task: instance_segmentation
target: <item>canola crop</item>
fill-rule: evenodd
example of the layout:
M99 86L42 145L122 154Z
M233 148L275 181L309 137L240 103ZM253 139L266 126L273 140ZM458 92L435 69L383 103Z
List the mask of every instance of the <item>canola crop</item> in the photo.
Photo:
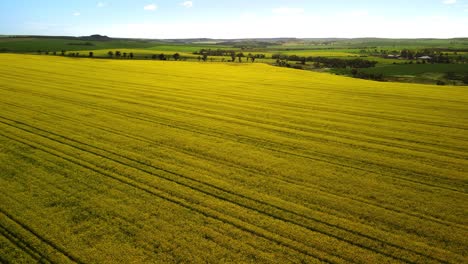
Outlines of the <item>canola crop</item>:
M468 240L468 132L468 87L443 87L396 83L381 83L259 64L73 59L61 57L1 54L0 60L0 261L5 262L84 263L321 263L466 263Z

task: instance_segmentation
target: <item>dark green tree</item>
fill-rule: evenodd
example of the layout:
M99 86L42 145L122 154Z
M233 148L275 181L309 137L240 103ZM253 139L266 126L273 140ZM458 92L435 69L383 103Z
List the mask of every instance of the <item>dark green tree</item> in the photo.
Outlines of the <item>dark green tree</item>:
M248 53L247 57L247 61L250 60L253 62L255 61L255 58L253 54L252 53Z
M239 53L237 53L236 56L237 57L239 62L242 62L242 58L246 56L241 52Z
M235 62L236 56L235 52L231 52L230 54L231 58L231 62Z
M468 73L465 73L463 77L462 78L462 82L466 85L468 85Z

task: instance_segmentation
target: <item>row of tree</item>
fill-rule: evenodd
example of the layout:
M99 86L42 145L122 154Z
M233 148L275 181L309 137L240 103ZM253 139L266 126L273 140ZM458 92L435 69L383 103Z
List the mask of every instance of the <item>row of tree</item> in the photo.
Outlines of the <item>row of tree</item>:
M46 55L58 55L63 56L76 57L80 57L80 52L68 52L64 50L59 51L61 52L53 51L54 52L44 51L38 50L37 53L40 54L44 53ZM94 57L94 52L89 52L88 55L90 57Z
M169 59L171 57L176 61L177 61L181 59L181 55L178 53L173 54L172 56L168 56L162 53L158 55L154 54L150 57L154 60L156 60L156 59L165 61Z
M208 49L201 49L201 50L193 52L193 54L198 55L217 56L231 56L231 54L235 54L237 52L233 50L232 50L214 49L216 50Z
M351 75L355 78L365 79L379 81L385 81L384 76L382 73L368 73L360 71L356 69L352 69L351 71Z
M445 72L444 78L448 80L461 81L463 84L468 85L468 72L463 73L447 72L446 74Z
M303 65L297 64L292 64L287 61L283 60L277 60L276 63L277 66L291 68L298 69L302 69L300 70L304 69Z
M423 57L430 57L430 59L425 59L433 63L451 63L451 59L448 53L444 54L444 53L428 49L420 50L412 50L404 49L400 52L399 56L406 59L410 60L417 59Z
M210 49L202 49L199 51L197 51L192 54L199 55L200 55L198 58L199 62L200 60L207 61L209 56L229 57L231 58L230 62L232 62L236 61L236 59L240 62L242 62L243 58L247 58L247 61L255 62L256 59L261 59L266 58L266 54L255 54L249 53L246 55L242 52L237 52L234 50L226 50L218 49L214 50ZM222 59L223 61L226 59Z
M439 49L433 48L435 49L422 49L412 50L408 49L396 50L386 50L382 49L380 50L376 49L372 50L361 50L360 53L364 54L368 54L374 56L380 56L386 58L391 58L395 57L410 60L425 60L431 63L464 63L468 61L466 57L459 55L458 51L455 51L451 54L445 51ZM430 57L430 59L421 59L421 57L426 57Z
M109 57L114 58L112 57L119 58L127 58L132 59L134 58L134 54L131 52L127 54L126 52L117 51L113 52L114 51L110 51L107 53ZM93 57L93 55L91 51L90 53L90 57Z
M195 55L203 55L205 54L209 56L223 56L227 57L232 56L236 54L245 54L242 52L238 53L234 50L216 49L217 50L207 49L202 49L199 51L194 52ZM266 58L266 56L267 55L258 53L256 54L254 54L250 53L245 56L247 57L253 57L257 59Z
M45 53L43 54L48 55L50 54L55 55L59 55L57 54L64 56L66 55L66 51L64 50L63 50L60 52L55 51L51 52L47 51L37 50L36 52L39 54Z
M342 59L338 58L318 57L311 57L313 56L306 57L294 55L275 54L271 57L277 60L277 64L281 64L282 61L291 61L298 62L304 65L308 62L313 62L315 67L318 68L324 67L327 68L369 68L374 67L377 63L376 61L372 61L361 59Z

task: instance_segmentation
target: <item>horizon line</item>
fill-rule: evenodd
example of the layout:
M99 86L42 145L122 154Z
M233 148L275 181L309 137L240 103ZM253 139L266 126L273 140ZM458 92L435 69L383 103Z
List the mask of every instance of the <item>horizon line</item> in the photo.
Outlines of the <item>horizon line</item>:
M410 38L400 37L340 37L250 37L228 38L201 37L193 37L185 38L181 37L171 38L155 38L133 37L116 37L98 34L86 35L82 36L76 35L46 35L24 34L0 34L1 37L53 37L82 38L87 37L98 36L105 37L113 39L125 39L148 40L195 40L199 39L214 40L250 40L263 39L267 40L272 39L294 39L298 40L317 39L335 39L339 40L368 39L376 39L399 40L426 40L430 39L439 40L462 39L468 39L468 36L464 37L451 37L447 38L429 37Z

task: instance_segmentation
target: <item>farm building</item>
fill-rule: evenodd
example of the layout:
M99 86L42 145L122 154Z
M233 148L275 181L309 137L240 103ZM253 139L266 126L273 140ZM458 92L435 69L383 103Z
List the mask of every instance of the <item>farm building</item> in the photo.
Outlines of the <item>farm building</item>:
M429 56L422 56L417 59L427 60L431 60L433 58Z

